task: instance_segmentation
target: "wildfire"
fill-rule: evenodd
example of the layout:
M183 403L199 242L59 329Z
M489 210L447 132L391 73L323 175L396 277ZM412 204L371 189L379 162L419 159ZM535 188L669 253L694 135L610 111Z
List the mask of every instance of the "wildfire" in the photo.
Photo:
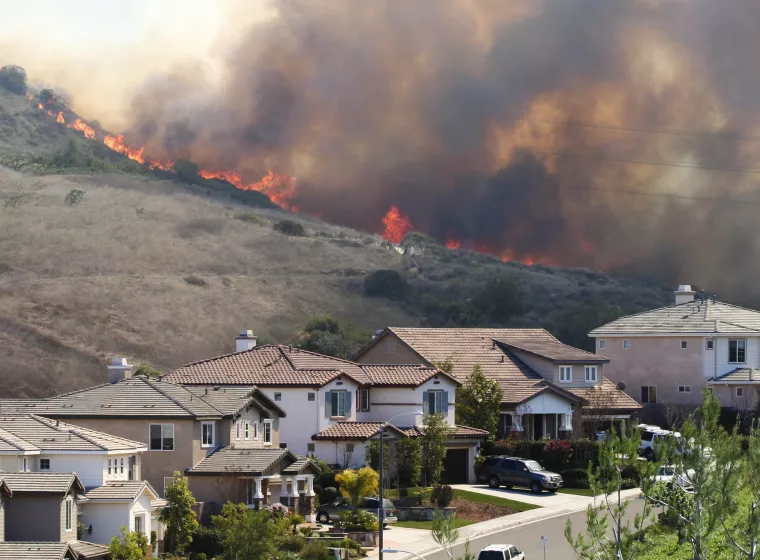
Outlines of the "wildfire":
M66 126L68 127L82 132L85 138L92 139L97 139L98 134L96 130L82 121L79 117L76 120Z
M277 174L270 170L268 170L267 174L257 182L248 184L244 183L241 176L238 172L230 170L218 170L214 171L202 169L197 174L206 179L217 179L224 180L230 183L240 190L253 190L261 192L266 195L276 204L283 208L296 212L299 210L294 206L291 203L296 193L296 178L285 174Z
M452 249L456 250L461 248L462 244L461 242L454 239L448 239L445 245L448 249Z
M57 116L56 118L56 122L60 124L65 124L65 121L64 116L62 111L60 111Z
M383 237L395 244L399 244L407 233L413 229L413 225L408 217L400 213L399 209L395 206L392 206L383 218L382 221L385 226Z

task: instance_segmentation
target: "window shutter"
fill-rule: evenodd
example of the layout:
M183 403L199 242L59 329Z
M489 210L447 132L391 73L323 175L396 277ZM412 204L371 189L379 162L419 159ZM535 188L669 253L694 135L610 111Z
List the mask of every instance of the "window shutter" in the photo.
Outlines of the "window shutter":
M443 395L442 412L444 416L448 416L449 396L449 392L444 390Z
M429 412L429 391L424 391L423 394L423 414L428 414Z
M346 412L346 417L350 416L351 410L352 401L352 397L350 392L347 392L345 401L346 403L346 407L345 414Z
M332 408L331 392L327 391L325 394L325 414L327 418L330 418L332 415L331 407Z

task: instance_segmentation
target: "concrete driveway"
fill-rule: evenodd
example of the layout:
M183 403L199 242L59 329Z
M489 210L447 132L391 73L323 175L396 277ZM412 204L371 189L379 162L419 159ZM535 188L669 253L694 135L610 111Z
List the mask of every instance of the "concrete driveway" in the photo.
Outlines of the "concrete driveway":
M524 489L507 489L503 487L496 489L492 489L485 485L472 485L462 484L452 486L453 488L463 490L509 499L521 502L546 507L567 507L571 508L584 507L593 501L591 497L568 494L543 492L540 494L533 494L530 490Z

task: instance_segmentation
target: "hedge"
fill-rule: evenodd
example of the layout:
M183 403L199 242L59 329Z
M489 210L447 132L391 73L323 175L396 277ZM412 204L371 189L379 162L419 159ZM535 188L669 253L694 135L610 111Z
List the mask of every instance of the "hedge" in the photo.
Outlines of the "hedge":
M549 470L560 472L569 469L580 469L585 472L590 462L598 465L598 443L587 439L572 440L533 441L525 440L497 440L490 449L484 450L484 455L507 455L536 460ZM565 445L569 445L569 454L561 451ZM559 441L563 441L563 445L558 445Z

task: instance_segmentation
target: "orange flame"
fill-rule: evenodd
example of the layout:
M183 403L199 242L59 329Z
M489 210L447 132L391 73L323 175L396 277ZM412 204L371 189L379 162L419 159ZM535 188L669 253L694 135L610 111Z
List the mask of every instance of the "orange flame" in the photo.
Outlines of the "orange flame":
M413 225L407 216L403 215L396 206L392 206L383 218L382 221L385 226L383 237L395 244L399 244L407 233L413 229Z
M65 121L64 116L62 111L60 111L57 116L56 118L56 122L60 124L65 124Z
M66 126L68 127L82 132L85 138L92 139L96 139L98 135L96 130L85 123L79 118Z
M261 192L266 195L276 204L285 209L297 212L298 208L290 204L296 194L296 178L285 174L276 174L270 170L257 182L246 184L243 181L241 176L238 172L230 170L216 170L214 171L202 169L197 174L206 179L217 179L224 180L230 183L240 190L253 190Z
M462 245L462 243L461 242L454 239L448 239L445 245L448 249L460 249Z
M44 107L42 103L38 103L37 105L40 110L44 110Z
M132 160L142 164L148 164L151 169L171 170L173 167L173 161L162 162L144 157L144 146L138 149L132 148L125 144L123 135L112 136L108 135L103 138L104 144L112 150L125 156Z

